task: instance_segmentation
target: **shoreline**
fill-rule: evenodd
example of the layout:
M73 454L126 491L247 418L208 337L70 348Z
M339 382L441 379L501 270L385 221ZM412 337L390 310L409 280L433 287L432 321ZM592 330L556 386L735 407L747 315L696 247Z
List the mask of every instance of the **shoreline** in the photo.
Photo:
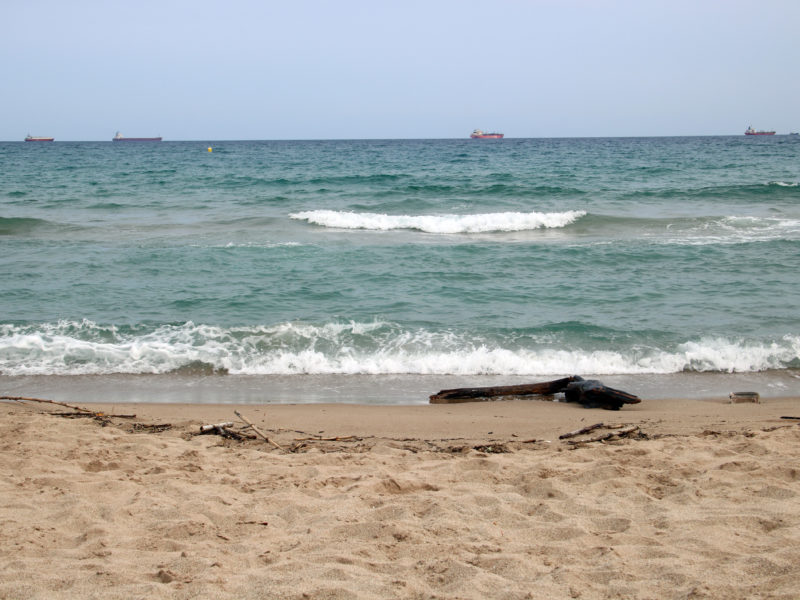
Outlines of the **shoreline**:
M312 404L340 402L371 405L427 405L429 396L443 389L521 384L555 379L569 375L561 374L539 376L493 375L460 376L448 375L356 375L330 374L296 375L111 374L107 375L0 375L0 395L34 396L67 402L101 402L201 404L228 403L245 405ZM598 379L606 385L637 395L645 402L674 398L699 399L713 401L726 400L731 392L757 391L762 398L800 396L800 373L794 369L748 373L679 373L675 374L581 375L586 379Z

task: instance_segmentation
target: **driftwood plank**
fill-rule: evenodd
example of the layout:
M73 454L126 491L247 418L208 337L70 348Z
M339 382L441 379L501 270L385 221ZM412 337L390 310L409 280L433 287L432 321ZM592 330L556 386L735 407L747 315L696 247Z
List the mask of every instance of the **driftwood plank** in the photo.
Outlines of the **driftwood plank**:
M552 395L563 391L569 383L580 380L577 375L547 382L504 386L447 389L430 396L429 400L431 404L446 404L476 401L480 399L507 396L548 395Z

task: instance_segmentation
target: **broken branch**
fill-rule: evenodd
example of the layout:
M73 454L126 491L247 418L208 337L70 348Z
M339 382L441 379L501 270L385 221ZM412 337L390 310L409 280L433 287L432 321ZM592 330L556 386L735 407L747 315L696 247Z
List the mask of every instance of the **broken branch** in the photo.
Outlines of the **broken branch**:
M274 441L269 438L264 434L250 421L239 412L236 410L233 412L243 421L259 436L267 442L271 444L277 448L283 450L283 447Z
M604 426L604 423L596 423L598 424L591 425L560 435L558 439L565 439L579 435L587 433L596 429Z
M638 426L634 425L591 438L580 440L568 440L567 443L578 445L579 444L605 441L615 437L624 437L638 430Z

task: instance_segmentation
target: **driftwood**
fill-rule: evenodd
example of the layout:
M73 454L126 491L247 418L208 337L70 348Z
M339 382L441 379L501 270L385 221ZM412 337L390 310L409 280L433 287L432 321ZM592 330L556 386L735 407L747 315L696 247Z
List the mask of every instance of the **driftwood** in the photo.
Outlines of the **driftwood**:
M568 440L567 443L576 445L586 443L606 441L615 437L624 437L633 433L639 429L637 425L625 427L617 430L586 439L576 440Z
M505 386L449 389L430 396L429 401L433 404L444 404L477 401L504 396L520 396L537 395L546 396L563 393L567 402L577 402L589 408L602 408L612 410L619 410L623 404L634 404L642 401L637 396L605 386L597 380L585 380L579 376L571 376L566 378L540 383Z
M221 423L204 425L200 426L200 433L203 434L208 433L217 432L221 429L226 429L233 426L233 422L223 422Z
M783 419L792 420L800 420L800 417L796 416L782 416L779 418Z
M242 440L246 437L230 429L234 424L231 422L223 422L216 424L210 424L201 426L199 432L201 435L215 433L223 437L232 438L238 440Z
M243 421L259 436L264 440L279 449L283 450L283 447L274 441L269 438L264 434L250 421L240 413L234 409L234 413Z
M353 435L349 436L322 437L317 437L295 438L295 441L299 442L308 441L357 441L361 439Z
M596 429L604 426L604 423L596 423L598 424L591 425L560 435L558 439L565 439L573 437L587 433Z
M171 423L156 424L152 424L134 423L131 428L135 431L139 431L151 433L156 433L169 430L173 427Z
M539 383L504 386L469 388L459 388L443 390L429 397L431 404L445 404L467 402L496 397L507 396L552 395L563 391L568 384L581 378L575 376L565 378L553 381Z
M596 380L582 380L570 382L564 391L565 399L569 402L577 402L588 408L601 408L611 410L619 410L623 404L635 404L641 402L640 398L631 394L605 386L600 382Z
M136 417L136 415L111 415L98 411L94 411L81 407L53 400L18 396L0 396L0 400L6 400L20 402L33 402L51 404L68 408L76 412L70 413L50 413L59 416L72 417L81 416L92 417L101 419L105 419L110 417L119 418L126 418L131 419Z

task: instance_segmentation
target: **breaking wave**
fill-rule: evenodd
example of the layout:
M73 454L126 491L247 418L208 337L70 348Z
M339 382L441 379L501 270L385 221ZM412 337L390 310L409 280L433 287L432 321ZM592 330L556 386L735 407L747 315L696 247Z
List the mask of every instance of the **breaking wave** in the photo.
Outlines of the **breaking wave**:
M319 325L290 322L269 326L230 328L190 323L152 327L102 326L89 321L64 321L53 324L26 325L0 324L0 373L6 375L155 374L179 373L198 376L227 374L278 375L324 374L527 375L535 376L578 372L597 374L662 374L686 372L747 372L800 368L800 336L788 335L772 341L753 341L712 338L685 341L670 348L638 345L620 349L569 347L552 335L526 335L523 343L461 332L408 329L396 324L378 321L370 323L338 322Z
M548 228L564 228L587 214L583 211L571 211L552 213L530 212L507 212L459 215L393 215L374 213L359 213L343 211L316 210L289 214L290 219L305 220L312 224L330 228L375 230L382 231L408 229L437 234L453 234L499 232L510 232Z

